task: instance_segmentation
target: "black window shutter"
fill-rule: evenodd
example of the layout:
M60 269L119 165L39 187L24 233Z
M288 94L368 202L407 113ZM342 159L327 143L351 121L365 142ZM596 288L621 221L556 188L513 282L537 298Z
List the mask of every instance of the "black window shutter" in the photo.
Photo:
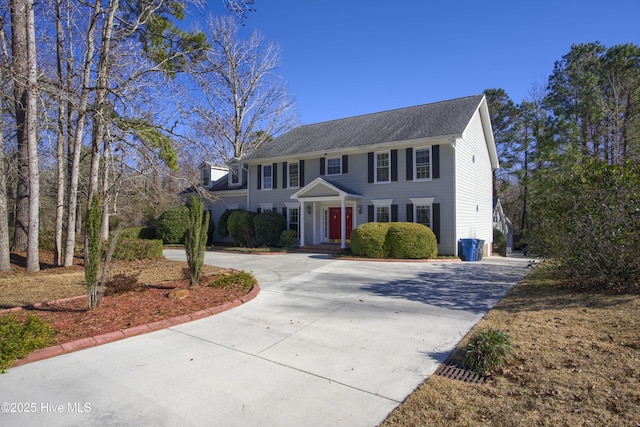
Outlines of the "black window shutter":
M277 188L277 163L273 163L272 166L272 188L275 189Z
M304 174L305 176L304 169L304 160L300 160L299 163L299 187L303 188L302 187L305 185Z
M406 151L406 180L408 181L412 181L414 177L413 170L413 149L411 148L407 148Z
M342 174L347 174L348 172L348 155L343 155L342 158Z
M369 151L368 156L368 182L373 184L374 180L374 153Z
M391 150L391 181L397 181L398 179L397 166L397 150Z
M432 148L432 178L435 179L440 178L439 152L439 145L434 145Z
M324 158L320 158L320 170L319 174L320 176L324 176L325 174L325 160L327 160L323 157Z
M374 222L374 206L372 205L368 205L368 222Z
M256 211L259 215L262 211L262 210L259 206L256 210Z
M413 215L413 204L407 204L406 207L406 221L409 222L414 222Z
M287 162L283 162L282 165L283 178L282 179L282 188L285 189L288 187L287 178L288 174L287 165L288 167Z
M392 204L391 207L391 222L397 222L398 220L398 205L396 204Z
M287 208L286 206L282 208L282 214L285 218L286 220L287 216Z
M257 189L259 190L261 189L262 181L262 165L258 165L257 168Z
M433 214L432 223L432 230L436 236L437 243L440 243L440 205L439 203L435 203L433 204L432 205L432 216Z

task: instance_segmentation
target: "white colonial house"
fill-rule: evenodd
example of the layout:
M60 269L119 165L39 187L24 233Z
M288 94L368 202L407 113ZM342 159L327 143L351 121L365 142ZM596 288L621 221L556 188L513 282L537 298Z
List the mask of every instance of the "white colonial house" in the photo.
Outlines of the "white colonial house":
M459 238L472 238L485 240L484 254L491 254L493 216L492 171L499 167L486 98L478 95L297 127L265 144L252 153L227 165L227 173L218 179L207 182L204 178L211 173L211 164L203 163L203 184L218 198L207 205L215 222L226 209L240 208L258 212L269 210L280 212L286 217L289 228L298 231L301 246L337 242L346 248L352 229L365 222L402 221L417 222L429 226L437 236L439 254L457 255Z

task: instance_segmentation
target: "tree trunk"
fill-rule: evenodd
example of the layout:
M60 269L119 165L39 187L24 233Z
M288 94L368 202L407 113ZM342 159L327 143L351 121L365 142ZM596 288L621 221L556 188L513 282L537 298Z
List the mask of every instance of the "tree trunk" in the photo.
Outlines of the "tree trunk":
M28 149L26 137L27 130L26 125L28 65L27 16L27 5L25 0L11 0L11 19L14 84L14 93L18 150L18 175L14 222L14 235L12 252L27 252L28 240L29 196L28 157Z
M25 0L27 17L27 28L26 26L28 53L28 72L26 124L27 132L29 187L29 218L28 239L27 272L40 271L39 258L39 229L40 187L39 182L40 176L38 156L37 117L37 106L36 102L37 80L36 55L34 4L33 0Z
M14 242L14 250L24 250L26 236L27 264L27 272L39 271L39 169L38 165L36 89L37 79L36 68L34 6L33 0L12 0L11 5L13 66L14 70L14 89L16 113L17 138L19 158L18 199L16 213L16 224Z
M95 6L87 35L87 49L83 71L82 82L82 88L79 103L77 109L77 123L72 144L69 145L70 162L69 169L69 186L67 208L67 236L66 241L64 267L72 266L75 252L76 229L76 223L82 220L77 216L78 210L78 197L79 169L82 143L86 121L88 101L91 90L91 69L95 48L95 32L100 12L100 8Z
M6 180L6 170L5 147L3 135L3 132L0 132L0 270L5 271L10 271L11 269L10 260L8 210ZM0 129L4 129L3 115L0 113ZM0 99L0 109L1 111L4 104L4 99Z

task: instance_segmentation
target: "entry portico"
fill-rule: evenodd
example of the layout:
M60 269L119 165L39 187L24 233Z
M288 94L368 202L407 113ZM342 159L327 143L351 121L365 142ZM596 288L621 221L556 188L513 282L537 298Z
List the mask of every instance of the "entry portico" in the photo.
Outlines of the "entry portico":
M343 186L318 177L289 197L299 202L300 206L300 246L305 246L305 216L310 215L313 222L312 231L313 229L312 240L313 244L321 243L328 238L333 238L329 230L338 226L337 221L339 221L341 248L346 248L346 241L350 232L357 224L353 223L356 217L353 212L357 207L357 203L363 196L349 190ZM339 217L330 213L336 211L339 203Z

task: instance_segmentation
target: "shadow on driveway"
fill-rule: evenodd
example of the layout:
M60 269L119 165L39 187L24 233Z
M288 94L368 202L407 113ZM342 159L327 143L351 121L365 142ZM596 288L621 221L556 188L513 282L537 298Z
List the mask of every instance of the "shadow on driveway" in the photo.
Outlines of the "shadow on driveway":
M475 314L485 313L497 303L523 276L522 266L502 266L487 264L456 263L450 264L445 267L436 267L427 272L420 273L414 278L375 283L363 286L362 290L384 297L401 298L451 310L461 310Z

